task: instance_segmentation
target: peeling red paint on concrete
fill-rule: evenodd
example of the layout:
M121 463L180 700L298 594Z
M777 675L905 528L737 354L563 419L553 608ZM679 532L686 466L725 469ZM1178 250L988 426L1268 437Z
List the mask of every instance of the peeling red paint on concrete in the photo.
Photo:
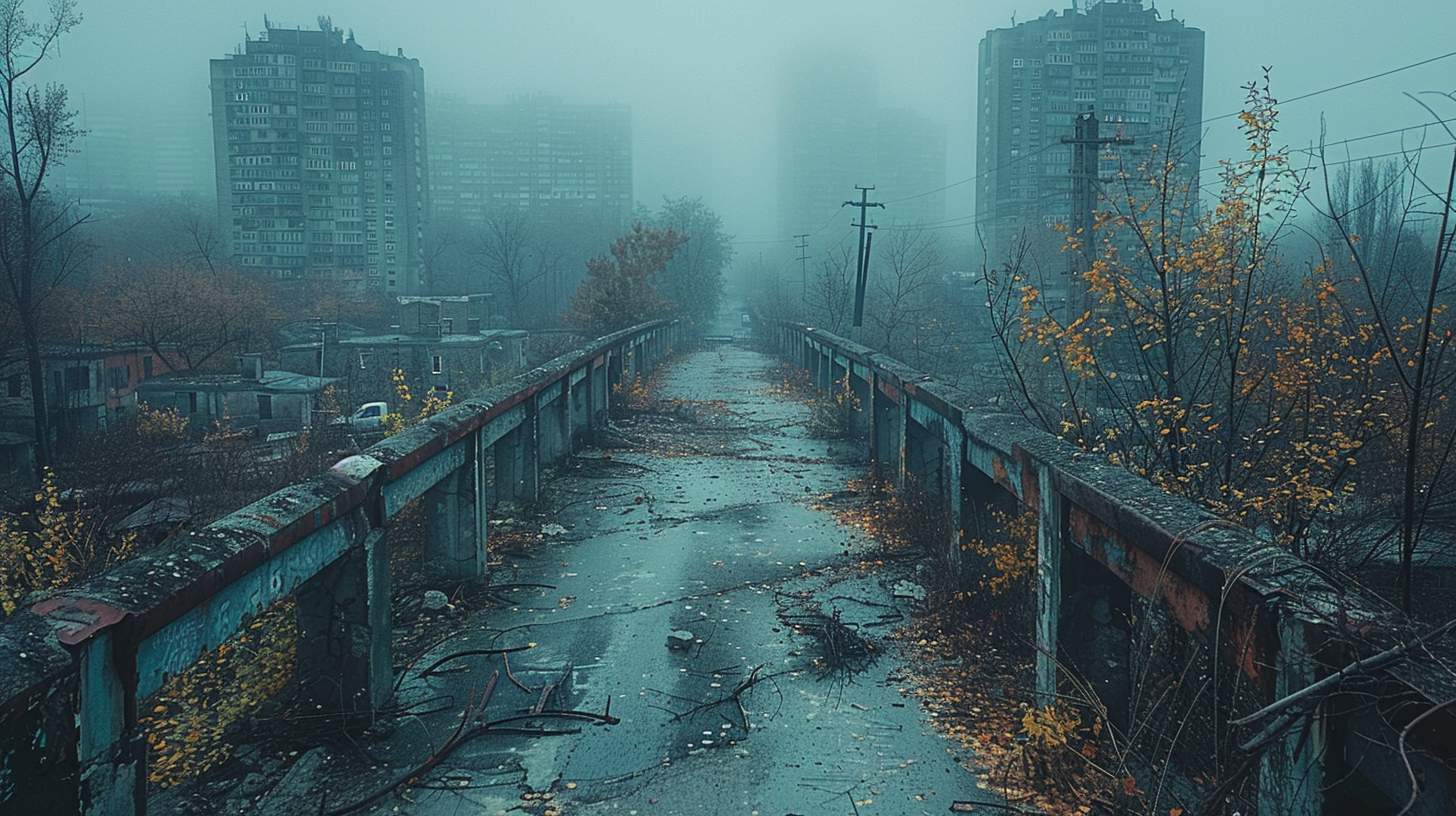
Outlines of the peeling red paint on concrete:
M993 478L995 482L1014 494L1016 489L1012 483L1009 475L1005 467L1004 462L999 454L993 454L992 461Z
M30 610L52 625L58 641L69 646L75 646L85 642L98 633L118 623L127 617L128 612L91 599L65 596L59 596L45 599L33 605Z

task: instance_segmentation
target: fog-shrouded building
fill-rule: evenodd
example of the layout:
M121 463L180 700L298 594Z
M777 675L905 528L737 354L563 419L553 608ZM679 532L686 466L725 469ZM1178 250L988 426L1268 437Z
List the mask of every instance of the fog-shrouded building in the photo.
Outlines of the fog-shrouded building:
M872 216L882 223L937 222L945 217L944 188L946 176L946 127L909 110L879 107L875 68L859 56L812 52L786 60L780 75L778 224L781 237L815 232L838 213L842 202L856 197L855 185L874 185L872 200L884 201L915 196Z
M53 166L51 188L70 200L80 200L92 216L104 217L143 200L171 196L211 196L213 192L213 172L207 112L160 102L143 110L109 100L104 103L83 100L77 119L82 133L74 144L75 154L67 157L64 164Z
M238 53L211 62L211 86L218 201L232 259L241 268L284 281L334 281L346 292L384 297L425 292L422 233L428 207L424 79L419 60L367 50L323 18L316 30L268 27L260 37L248 39Z
M978 220L987 236L993 264L1004 258L1023 233L1047 246L1061 242L1046 229L1072 220L1073 146L1061 140L1073 137L1076 116L1092 112L1100 122L1100 137L1130 136L1133 144L1099 148L1096 175L1105 180L1125 171L1136 175L1156 147L1159 163L1174 161L1179 186L1194 192L1196 200L1202 115L1204 32L1143 5L1141 0L1103 0L1082 10L1076 7L987 33L980 45L977 140Z
M618 104L566 104L558 96L522 95L500 104L474 103L454 95L431 95L429 102L431 129L429 182L433 216L478 223L496 212L523 214L544 225L605 224L613 231L629 218L633 207L632 121L630 107Z

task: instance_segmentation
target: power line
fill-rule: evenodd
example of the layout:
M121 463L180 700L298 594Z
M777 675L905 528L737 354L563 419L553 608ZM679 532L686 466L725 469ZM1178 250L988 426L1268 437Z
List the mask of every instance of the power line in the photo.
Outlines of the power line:
M1373 134L1341 140L1323 145L1327 148L1380 137L1456 122L1456 118L1449 119L1439 119L1435 121L1385 131Z
M995 167L979 172L972 176L932 190L890 201L886 203L893 204L916 199L954 188L978 179L986 174L996 172L1036 156L1058 145L1058 143L1048 143L1037 150L1022 156L1015 157Z
M1324 166L1335 166L1344 165L1371 160L1396 156L1400 156L1448 147L1456 146L1456 141L1450 141L1437 144L1425 145L1419 147L1366 156L1352 158L1343 160L1322 162ZM1312 149L1301 149L1296 152L1314 155L1316 151Z
M1326 88L1279 101L1282 106L1290 103L1300 101L1388 76L1455 56L1456 51L1448 53L1350 81ZM1203 120L1199 125L1234 117L1239 115L1244 111L1237 111Z
M929 223L882 227L894 232L954 229L979 225L993 220L990 215L978 212ZM1326 166L1342 165L1456 146L1456 140L1419 147L1364 156L1343 160L1325 162ZM1223 183L1220 178L1200 185L1199 190L1210 191L1219 188ZM1200 173L1207 173L1222 169L1223 165L1212 165L1200 169ZM1389 132L1354 138L1346 141L1357 141L1379 135L1388 135ZM1312 153L1309 149L1300 149L1293 152Z
M1332 92L1456 56L1456 51L1448 53L1336 85L1283 100L1278 103L1284 105ZM924 192L886 202L892 204L916 199L954 188L978 179L986 174L1005 169L1028 159L1058 145L1054 143L1050 143L1035 151L1013 158L1002 164L964 179ZM1207 124L1240 115L1242 111L1230 113L1204 119L1195 126L1200 127ZM1387 135L1407 129L1401 129L1360 138L1373 138L1379 135ZM1409 127L1413 129L1427 125Z

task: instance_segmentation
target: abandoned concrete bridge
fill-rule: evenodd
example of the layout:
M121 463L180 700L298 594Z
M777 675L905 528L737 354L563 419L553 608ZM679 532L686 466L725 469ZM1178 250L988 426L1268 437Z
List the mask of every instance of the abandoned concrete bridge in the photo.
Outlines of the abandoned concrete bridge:
M1131 731L1155 685L1163 719L1246 749L1226 775L1252 780L1259 813L1304 814L1354 812L1350 790L1424 814L1452 813L1456 681L1445 645L1284 552L1140 481L892 359L810 327L766 328L759 345L806 374L820 392L855 404L849 440L811 443L803 433L753 442L767 453L732 466L681 456L649 462L595 451L596 467L631 468L633 490L559 509L577 539L558 569L509 567L518 586L551 579L551 596L522 601L492 620L495 635L455 652L515 653L500 635L566 632L551 664L569 668L559 679L539 660L453 690L459 698L546 687L599 713L573 712L624 736L580 743L570 752L501 748L479 767L509 769L512 793L549 790L579 813L659 806L658 812L927 813L997 801L977 785L892 683L860 684L827 707L790 660L759 643L765 623L842 545L832 518L812 512L796 494L831 493L863 461L942 518L945 540L929 544L931 568L971 587L984 566L962 544L1027 510L1036 518L1034 644L1036 701L1094 698L1112 725ZM423 506L429 562L446 580L486 581L494 513L536 502L559 465L602 441L613 393L647 375L686 342L677 323L664 322L619 332L469 400L339 463L313 480L281 491L0 622L0 813L140 814L148 811L147 748L140 723L153 694L272 605L289 598L297 605L299 692L319 714L368 720L381 708L417 705L443 692L419 671L397 674L392 655L389 527L406 508ZM771 356L737 349L698 353L713 373L676 384L684 401L717 400L769 367ZM723 703L772 673L779 721L751 723L747 707L694 719L692 699ZM1174 745L1151 771L1167 775L1208 747ZM763 432L804 422L805 414L767 408L758 396ZM421 790L414 813L454 813L461 800ZM890 600L865 580L834 589L880 609ZM676 661L661 639L679 630L699 669ZM634 700L674 715L659 722L623 713ZM684 508L721 507L723 512L676 515L650 507L658 500ZM492 791L479 771L441 783ZM1215 813L1223 813L1219 790L1203 790ZM558 812L543 793L529 812ZM837 464L824 454L836 447L854 455ZM590 614L572 615L571 605L601 605ZM630 663L631 682L607 672ZM397 750L432 751L418 740Z

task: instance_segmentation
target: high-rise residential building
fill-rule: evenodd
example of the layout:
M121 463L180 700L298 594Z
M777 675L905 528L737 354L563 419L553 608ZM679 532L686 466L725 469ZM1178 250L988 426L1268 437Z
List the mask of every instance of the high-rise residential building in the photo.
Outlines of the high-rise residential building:
M977 142L978 220L988 239L993 263L1002 259L1020 235L1046 238L1038 229L1068 222L1072 218L1073 146L1062 139L1075 137L1075 118L1091 111L1100 122L1100 137L1129 137L1133 143L1098 148L1099 160L1082 175L1107 179L1125 171L1136 176L1156 148L1158 166L1172 160L1179 183L1197 191L1203 91L1204 33L1135 0L1101 0L1090 7L1054 12L1009 28L989 31L980 44Z
M838 212L842 202L855 196L855 185L875 185L874 198L882 201L915 196L875 216L882 222L931 222L943 219L946 160L946 128L906 109L879 108L874 67L862 58L823 53L798 56L785 63L780 82L778 223L781 237L817 231Z
M542 224L563 227L585 223L606 225L613 232L630 217L633 206L632 124L630 107L617 104L565 104L560 98L541 95L518 96L503 104L476 104L457 96L431 95L428 105L431 129L429 182L433 217L478 222L495 213L518 213Z
M78 112L78 124L83 132L73 146L76 152L54 169L52 188L68 199L84 201L86 212L99 216L154 196L210 196L213 192L213 173L210 143L210 123L206 111L188 110L162 102L143 110L124 105L84 100Z
M269 26L259 38L247 40L240 52L210 63L216 176L220 212L233 258L239 268L284 280L333 281L351 293L386 296L424 293L422 235L428 202L423 72L418 60L366 50L323 17L317 30L296 30Z

